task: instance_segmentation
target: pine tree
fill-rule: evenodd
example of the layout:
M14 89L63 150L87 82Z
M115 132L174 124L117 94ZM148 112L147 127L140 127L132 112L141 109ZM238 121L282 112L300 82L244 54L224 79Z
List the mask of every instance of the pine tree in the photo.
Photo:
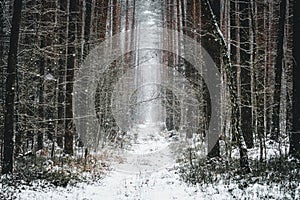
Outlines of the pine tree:
M300 25L299 27L300 19L300 13L296 11L298 10L297 9L300 5L299 1L295 1L294 4L294 9L293 40L293 45L294 43L293 50L294 63L293 80L293 129L290 138L290 155L294 157L300 158L300 80L300 41L299 37L300 33Z
M13 8L12 29L11 27L10 44L8 58L7 74L6 83L5 109L4 135L4 155L2 165L2 174L7 174L13 172L13 162L14 140L13 142L14 134L14 109L15 91L14 87L15 87L16 74L17 66L17 57L19 38L19 33L21 18L22 0L15 0L14 3Z

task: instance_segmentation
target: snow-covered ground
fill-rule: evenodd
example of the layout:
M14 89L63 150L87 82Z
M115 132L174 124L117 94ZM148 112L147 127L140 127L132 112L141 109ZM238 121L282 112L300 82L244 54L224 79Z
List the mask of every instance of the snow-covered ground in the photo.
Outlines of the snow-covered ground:
M172 144L164 132L160 132L156 125L150 124L146 125L140 124L132 133L138 132L135 143L127 150L122 151L115 149L119 159L112 164L112 170L108 172L105 178L97 183L93 184L87 183L81 183L74 186L65 188L45 189L38 191L34 188L30 187L21 189L17 196L21 199L96 199L181 199L194 199L197 189L189 186L179 180L179 176L174 168L176 155L170 148Z
M197 199L261 199L300 199L300 186L296 189L294 198L280 189L280 185L274 183L270 185L256 183L243 188L241 183L227 183L220 181L216 184L189 185L181 180L176 167L176 152L172 150L172 144L175 144L169 138L166 132L158 130L155 125L147 124L149 125L139 125L134 131L141 133L137 137L135 143L126 150L122 151L116 149L115 153L118 159L112 162L111 171L108 171L103 179L93 183L79 183L74 186L60 187L48 187L42 188L40 184L29 186L24 185L18 188L10 187L3 191L12 193L12 199L33 200L63 199L78 200L156 200L165 200L178 199L182 200Z
M88 200L123 200L130 199L153 200L162 199L160 200L182 199L186 200L193 199L219 199L217 200L225 199L276 199L300 199L300 185L297 189L295 198L286 194L276 184L272 185L255 184L243 190L239 188L237 184L226 185L221 183L217 185L207 184L208 185L188 186L187 184L180 181L177 173L173 170L167 168L151 174L140 173L142 174L130 175L113 171L107 175L100 184L79 184L74 187L47 189L37 191L33 188L28 189L24 188L16 195L18 199L31 200L53 199Z

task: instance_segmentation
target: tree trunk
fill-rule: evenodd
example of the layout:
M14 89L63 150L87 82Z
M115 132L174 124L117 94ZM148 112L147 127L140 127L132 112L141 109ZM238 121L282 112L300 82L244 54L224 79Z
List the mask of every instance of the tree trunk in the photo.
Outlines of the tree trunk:
M216 42L211 42L215 40L214 39L214 38L210 36L206 36L205 40L201 40L204 47L209 53L212 57L217 66L221 65L220 61L222 58L222 53L219 49L219 44ZM205 128L207 129L209 125L210 116L210 112L209 111L211 110L209 101L210 101L208 89L204 87L205 85L203 81L203 102L205 105L204 116L205 114ZM216 26L219 26L220 16L220 1L218 0L213 0L211 4L211 9L214 16L214 22ZM218 138L216 142L214 142L214 147L209 147L210 151L208 153L207 157L209 158L216 157L220 157L220 145L219 140ZM206 27L205 26L206 20L202 18L201 22L204 23L204 30L210 30L210 28ZM208 140L212 140L213 141L217 139L212 137L211 138L211 134L208 134ZM204 15L206 7L205 5L200 7L205 10L203 12ZM222 133L216 133L220 135ZM212 142L208 142L209 144Z
M39 122L37 137L37 150L39 150L43 148L43 144L44 128L44 122L45 118L44 113L45 115L44 108L44 85L45 59L43 53L43 49L45 46L45 39L42 35L41 37L41 41L40 50L41 53L40 58L40 63L39 68L40 66L39 73L39 79L40 77L39 86L39 106L38 110Z
M74 79L75 57L75 51L76 23L77 19L76 21L77 14L76 13L78 5L78 1L76 0L69 0L69 8L68 33L67 56L67 61L66 84L66 90L65 119L65 131L64 152L71 155L73 154L73 139L75 128L74 130L73 118L72 101L73 83Z
M65 104L64 106L65 98L65 91L64 87L65 75L65 69L66 65L65 58L66 52L65 48L66 40L66 28L64 23L67 21L65 15L66 17L67 8L66 1L62 0L60 0L59 4L60 10L63 14L59 17L60 21L59 30L59 43L61 46L59 49L59 58L58 65L59 63L58 72L58 85L57 106L57 116L58 120L57 125L57 132L56 141L59 147L63 149L63 140L65 119Z
M4 51L4 38L5 40L4 33L5 35L4 28L4 8L5 8L4 4L4 0L0 1L0 66L1 70L3 69L2 66L4 64L3 59L4 53L3 55ZM0 78L3 79L3 77ZM3 91L2 88L1 91ZM1 97L2 99L2 96Z
M101 16L100 20L101 18L100 24L101 22L100 31L99 29L100 36L100 40L101 42L104 41L106 34L106 30L108 29L106 29L108 14L110 9L109 6L109 1L105 1L102 3L102 7L101 9L102 11ZM135 10L135 7L134 8Z
M252 115L251 100L251 71L249 63L250 63L250 44L249 40L250 38L249 25L250 27L249 20L249 8L250 4L249 0L246 0L239 3L239 11L240 29L239 27L240 43L239 41L240 47L239 51L240 53L240 63L241 69L240 67L241 77L240 75L241 81L241 98L240 102L241 114L241 128L246 144L248 148L252 148L254 146L253 139Z
M289 154L294 157L299 158L300 158L300 80L300 37L299 39L300 31L300 25L299 27L300 19L300 14L299 10L297 13L297 7L298 9L300 5L300 1L294 1L294 6L293 11L294 15L293 34L293 57L294 59L293 82L293 127L292 132L290 136L290 149Z
M253 67L255 71L255 99L256 104L254 106L256 110L255 119L256 126L256 130L260 144L260 159L262 162L264 152L263 151L264 147L264 143L265 137L264 136L266 132L265 121L266 112L265 105L266 94L264 93L265 89L264 88L265 78L264 73L265 75L266 61L266 33L265 35L266 27L266 23L267 19L263 16L265 16L266 9L263 3L259 3L255 2L255 6L251 8L255 10L254 16L256 17L252 20L256 22L254 27L255 27L256 42L255 55L256 55L254 60L255 64Z
M240 129L240 123L239 125L240 118L240 114L239 107L237 99L236 78L235 70L233 70L229 54L225 40L216 21L212 10L210 5L209 0L202 0L205 13L202 14L209 16L208 17L211 21L210 30L213 32L216 38L219 43L222 57L224 63L224 67L226 72L227 80L229 81L228 86L230 95L230 99L232 108L232 112L231 116L233 131L236 137L240 155L240 165L242 170L247 173L250 172L248 157L248 153L244 139Z
M277 50L275 66L275 78L274 99L274 105L272 117L272 125L271 138L277 140L278 140L279 134L280 123L279 122L280 105L281 93L281 86L282 72L284 63L283 59L284 59L284 37L285 30L286 6L286 1L288 0L281 0L280 7L279 29L277 44Z
M85 17L84 22L85 20L84 35L84 47L83 58L85 58L89 51L89 43L90 35L91 19L91 12L92 0L86 0L85 3L86 4Z
M4 8L5 8L4 4L4 0L1 0L0 3L0 64L1 74L0 76L1 82L0 84L2 85L1 89L0 100L1 98L0 107L0 112L3 112L3 99L5 98L4 93L4 87L3 89L4 81L4 73L5 75L4 69L5 71L4 62ZM3 134L1 134L0 137L0 160L4 159L2 158L3 154L2 155L3 143ZM0 119L0 126L3 126L3 121L4 120Z
M7 174L13 172L13 156L14 144L13 140L14 134L14 96L15 92L14 91L16 76L17 57L19 37L19 33L21 18L22 0L14 0L13 10L12 26L11 30L10 43L8 58L7 74L6 85L5 114L4 133L4 156L2 164L2 174Z
M37 150L39 150L43 148L44 128L45 112L44 107L45 103L44 96L44 86L45 66L45 56L43 51L46 46L45 36L41 32L40 35L40 47L39 74L39 94L38 99L39 97L38 113L39 121L37 137ZM44 18L44 10L45 2L41 0L41 6L42 8L40 12L40 28L43 28Z

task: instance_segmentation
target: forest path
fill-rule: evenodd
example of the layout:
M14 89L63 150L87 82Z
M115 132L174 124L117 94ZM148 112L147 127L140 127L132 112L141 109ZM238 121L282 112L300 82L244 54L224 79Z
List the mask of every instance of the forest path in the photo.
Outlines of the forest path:
M179 177L173 169L175 165L175 154L173 150L172 143L167 140L164 136L164 132L159 130L158 126L151 124L142 124L137 126L137 128L132 132L138 132L137 140L136 141L129 150L118 155L122 158L122 162L116 163L112 165L113 170L104 178L100 187L95 194L97 196L102 199L181 199L190 199L190 197L187 186L179 180Z
M111 161L110 166L111 170L106 173L102 180L92 183L79 183L74 186L69 186L65 188L60 187L43 190L37 190L33 189L25 190L18 194L19 199L25 200L29 200L33 199L38 200L50 199L71 200L144 200L155 200L159 199L163 200L176 199L199 199L199 193L196 187L189 186L185 183L181 181L179 176L174 168L176 165L175 159L178 149L174 148L178 145L174 137L170 138L167 131L162 131L156 124L139 124L130 134L137 134L137 138L130 148L126 148L122 150L119 148L114 149L110 147L111 154L115 159Z
M190 187L179 179L179 176L174 168L176 164L175 160L176 142L172 142L169 138L169 132L163 131L155 124L139 124L130 134L137 134L137 139L131 146L131 148L124 150L117 149L111 153L118 159L114 162L111 163L111 169L99 183L91 184L80 184L75 188L71 188L68 193L66 190L57 192L51 194L51 199L56 199L57 194L61 200L63 196L67 199L75 199L112 200L123 200L127 199L134 200L155 200L160 199L164 200L175 199L196 199L197 190L193 187Z

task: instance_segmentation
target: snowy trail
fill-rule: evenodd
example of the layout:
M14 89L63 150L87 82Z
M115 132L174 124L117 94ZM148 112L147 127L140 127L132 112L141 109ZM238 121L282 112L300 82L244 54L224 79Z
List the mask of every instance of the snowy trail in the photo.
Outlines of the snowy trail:
M37 189L34 187L27 187L25 186L17 191L17 199L26 200L97 200L172 200L176 199L181 200L198 200L203 199L207 200L212 199L224 200L233 199L261 199L270 193L278 199L284 199L285 193L279 190L278 185L272 185L270 186L256 183L248 188L240 189L238 183L230 183L229 185L221 181L216 184L204 184L195 186L189 185L181 181L179 175L173 166L176 166L175 159L175 151L172 150L172 142L164 139L155 127L149 128L149 126L139 126L137 131L144 134L137 138L136 142L129 151L124 151L122 155L117 149L114 153L123 158L117 161L112 163L112 170L107 173L104 178L95 183L79 183L75 186L69 186L65 188L60 187L56 188ZM173 145L179 145L173 141ZM299 191L300 185L295 191ZM299 192L295 195L299 198Z
M98 199L101 195L103 199L174 199L183 198L183 194L187 194L184 199L187 199L189 195L186 193L187 187L179 181L179 179L172 169L175 163L175 159L174 154L170 148L170 143L163 137L159 135L159 131L155 125L150 125L146 126L140 125L136 131L144 135L139 134L137 141L132 147L132 148L123 155L124 162L120 163L116 163L113 167L114 168L103 181L103 183L99 189Z
M179 177L172 168L175 166L175 159L174 154L170 148L170 143L163 137L159 135L155 126L139 126L137 131L144 134L138 137L136 144L132 146L132 149L121 155L123 162L112 164L112 169L99 184L93 184L79 183L76 187L58 188L53 191L38 191L26 190L19 194L20 199L73 199L84 200L82 199L100 200L131 199L129 200L137 199L148 200L161 199L165 200L172 199L194 199L195 189L187 186L187 185L179 180Z

